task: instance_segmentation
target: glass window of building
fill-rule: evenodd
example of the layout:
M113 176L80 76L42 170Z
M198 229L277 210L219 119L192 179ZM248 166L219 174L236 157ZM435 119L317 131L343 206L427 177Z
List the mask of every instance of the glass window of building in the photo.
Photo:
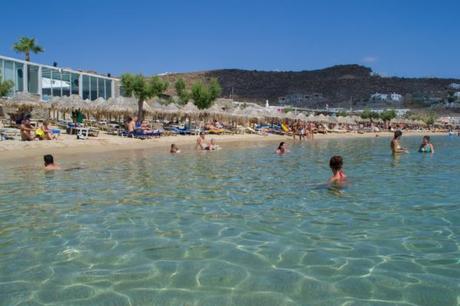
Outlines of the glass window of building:
M89 76L83 75L82 77L83 95L83 99L90 99L90 80Z
M28 92L35 94L38 94L38 80L39 82L38 75L39 67L37 66L31 65L27 65L27 81Z
M15 82L15 90L20 92L24 91L24 75L23 66L25 66L21 63L15 62L15 77L16 75Z
M15 81L14 72L14 63L11 61L5 60L4 63L4 80L10 80L14 82Z
M63 71L61 74L61 76L62 82L61 80L62 94L64 96L70 96L71 86L71 74L68 72Z
M90 77L90 85L91 83L90 90L91 90L90 99L93 100L97 99L98 88L97 79L96 77Z
M111 80L106 79L105 81L106 95L106 99L110 98L111 96L112 98L112 85Z
M105 90L105 80L101 78L98 78L98 97L102 97L102 98L106 99Z
M52 95L55 96L61 96L61 90L62 86L61 73L57 70L52 69Z
M79 76L78 74L72 73L71 76L71 94L74 95L79 95Z
M43 67L42 70L42 78L41 82L42 86L42 99L46 100L45 101L49 99L49 98L52 94L51 93L52 86L51 85L52 81L51 74L51 70L48 68Z

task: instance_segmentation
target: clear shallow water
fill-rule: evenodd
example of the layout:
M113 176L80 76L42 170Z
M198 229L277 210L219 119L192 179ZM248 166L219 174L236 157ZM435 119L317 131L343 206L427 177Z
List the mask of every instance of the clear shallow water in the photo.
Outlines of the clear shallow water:
M62 162L64 166L82 166L88 169L45 174L30 163L22 166L0 161L0 305L369 305L457 305L460 300L460 213L459 166L460 138L434 137L437 153L433 156L415 153L420 138L405 138L402 143L411 148L413 152L395 159L388 152L390 140L384 138L310 142L290 146L291 153L281 157L273 154L274 146L266 144L242 149L227 145L222 151L203 154L191 153L174 156L143 151L114 155L97 155L87 160L70 159ZM329 178L328 159L333 154L344 155L346 172L352 182L342 193L331 191L320 185Z

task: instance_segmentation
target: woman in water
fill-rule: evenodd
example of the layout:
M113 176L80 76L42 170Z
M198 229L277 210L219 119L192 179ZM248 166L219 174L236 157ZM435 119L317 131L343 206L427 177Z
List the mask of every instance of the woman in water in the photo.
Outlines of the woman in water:
M336 155L336 156L331 157L329 164L333 174L332 176L329 180L330 183L340 183L345 181L347 177L343 171L343 158L340 156Z
M419 148L419 152L424 153L434 153L434 148L430 141L430 136L424 136L422 140L422 143Z
M174 144L171 144L170 151L170 153L174 154L176 153L180 153L180 149Z
M286 146L285 142L281 142L275 152L280 155L281 155L288 152L287 148L287 144Z
M394 132L394 137L391 142L391 145L392 153L408 153L408 150L405 148L401 147L400 143L400 139L402 135L402 131L398 130Z

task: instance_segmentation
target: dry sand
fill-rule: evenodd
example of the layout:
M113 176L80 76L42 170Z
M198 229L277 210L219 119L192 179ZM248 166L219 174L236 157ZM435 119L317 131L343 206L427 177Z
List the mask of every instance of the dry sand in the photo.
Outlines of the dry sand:
M0 160L17 159L36 157L46 154L66 155L71 154L110 152L126 150L143 149L149 149L163 151L167 152L173 142L183 150L192 150L195 144L197 136L168 136L157 138L142 140L101 134L96 138L91 137L86 140L77 140L75 135L69 135L63 134L58 140L48 141L34 141L30 142L16 141L4 141L0 142ZM207 139L213 138L223 147L227 146L231 144L246 145L252 143L292 141L292 137L275 135L264 136L248 134L242 135L206 135ZM353 138L376 137L377 133L356 134L358 133L348 133L344 134L319 134L315 135L315 139L340 139ZM404 136L416 135L421 136L427 134L424 132L404 132ZM383 132L378 133L379 137L391 137L392 133Z

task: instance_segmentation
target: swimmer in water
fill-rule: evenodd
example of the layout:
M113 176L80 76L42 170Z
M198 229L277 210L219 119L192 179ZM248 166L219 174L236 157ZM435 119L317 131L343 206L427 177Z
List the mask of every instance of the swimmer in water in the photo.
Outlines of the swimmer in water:
M400 139L402 135L402 131L398 130L394 132L394 137L391 142L391 147L393 155L394 154L404 153L408 153L408 150L405 148L401 147L400 143Z
M340 156L335 156L331 157L329 164L333 174L329 180L330 183L343 183L346 179L347 178L344 172L343 171L343 158Z
M45 171L51 171L58 170L62 169L54 162L54 159L52 155L48 154L49 155L44 155L44 161Z
M287 144L286 146L285 142L281 142L275 152L280 155L284 154L288 152L287 148Z
M174 144L171 144L170 151L170 153L174 154L176 153L180 153L180 149Z
M419 152L424 153L434 153L434 148L430 141L430 136L424 136L422 140L422 143L419 148Z

